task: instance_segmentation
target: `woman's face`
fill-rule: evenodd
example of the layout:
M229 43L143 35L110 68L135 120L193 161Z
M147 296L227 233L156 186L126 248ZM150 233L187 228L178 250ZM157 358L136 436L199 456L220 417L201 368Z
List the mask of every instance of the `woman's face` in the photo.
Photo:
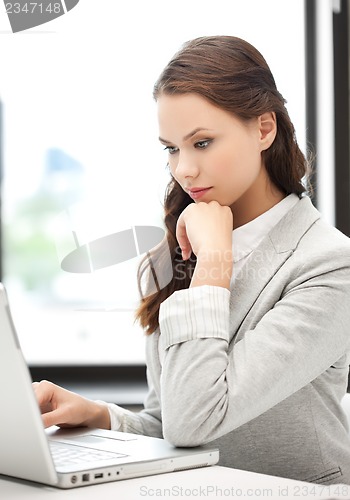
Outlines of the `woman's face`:
M263 164L261 152L271 145L276 133L275 114L268 113L248 122L244 122L225 110L215 106L199 95L192 93L173 95L162 94L158 99L158 112L160 141L167 148L169 167L172 175L186 192L197 202L217 201L222 205L230 206L235 216L235 212L252 212L252 204L259 210L259 206L264 203L266 196L270 196L268 188L271 184Z

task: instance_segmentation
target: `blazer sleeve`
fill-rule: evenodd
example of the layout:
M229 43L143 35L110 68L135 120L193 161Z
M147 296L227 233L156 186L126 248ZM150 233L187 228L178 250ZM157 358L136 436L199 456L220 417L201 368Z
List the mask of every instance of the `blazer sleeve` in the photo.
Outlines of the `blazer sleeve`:
M345 257L341 252L313 257L312 263L301 264L295 277L284 288L282 295L272 308L266 311L254 328L245 332L243 338L230 346L230 292L224 288L209 286L196 287L175 292L162 303L160 310L160 331L165 345L161 384L162 414L164 437L177 446L193 446L207 443L227 433L257 417L309 383L325 371L343 355L350 346L350 271L349 246Z
M103 401L97 401L98 403L106 405L108 407L111 423L111 430L139 434L161 438L163 437L162 428L160 404L153 386L150 382L148 382L149 388L144 404L144 409L139 412L134 412L112 403L107 403Z
M154 342L154 336L149 336L146 340L146 362L147 370L146 374L147 378L148 392L144 402L144 409L139 412L134 412L111 403L99 402L108 406L111 422L111 429L116 431L127 432L163 438L161 414L161 407L159 399L159 379L160 365L156 363L158 356L158 342Z

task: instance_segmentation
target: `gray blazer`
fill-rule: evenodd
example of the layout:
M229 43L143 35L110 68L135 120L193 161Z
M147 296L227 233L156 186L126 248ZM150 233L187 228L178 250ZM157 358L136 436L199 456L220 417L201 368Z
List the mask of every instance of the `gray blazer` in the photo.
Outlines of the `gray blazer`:
M350 333L350 242L347 237L323 221L308 197L304 197L283 217L251 255L237 278L232 292L219 287L197 287L176 292L162 303L160 310L160 330L146 339L149 391L144 411L135 415L125 413L121 429L164 437L178 446L191 446L210 442L220 448L220 465L319 483L350 483L350 443L347 420L339 402L346 391L349 365Z

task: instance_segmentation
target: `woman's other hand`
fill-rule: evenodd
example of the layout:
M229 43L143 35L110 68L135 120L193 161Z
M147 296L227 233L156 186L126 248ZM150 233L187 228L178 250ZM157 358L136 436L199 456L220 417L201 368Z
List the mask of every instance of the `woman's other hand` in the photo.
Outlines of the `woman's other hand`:
M196 255L197 259L196 269L191 282L191 287L207 284L229 288L233 262L232 255L232 241L233 219L232 211L229 207L220 205L217 201L212 201L208 203L202 202L188 205L179 217L177 224L176 234L178 242L182 252L183 259L186 260L190 257L192 251Z
M110 420L108 408L102 404L92 401L52 383L48 381L44 380L40 382L33 382L33 387L42 415L43 422L45 427L56 425L63 428L72 427L79 427L83 426L110 429Z

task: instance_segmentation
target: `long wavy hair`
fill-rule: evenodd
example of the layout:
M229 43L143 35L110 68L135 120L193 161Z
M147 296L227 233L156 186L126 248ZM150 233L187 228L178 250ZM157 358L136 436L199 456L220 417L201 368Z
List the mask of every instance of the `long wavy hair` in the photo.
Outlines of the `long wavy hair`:
M300 196L307 190L308 162L297 143L294 127L285 106L286 101L277 89L274 78L266 61L257 49L247 42L239 38L231 36L208 36L194 39L185 43L169 62L155 83L153 96L156 101L161 94L168 95L194 93L203 97L216 106L236 116L245 122L258 117L267 112L275 112L277 122L277 133L274 141L268 149L262 152L263 161L270 179L285 195L294 193ZM189 287L197 259L193 253L188 261L183 261L175 235L177 219L186 206L194 202L173 177L166 188L164 203L164 219L166 235L162 243L146 255L140 264L138 271L138 282L141 299L135 317L149 335L159 327L159 308L161 303L175 291ZM157 278L171 266L171 277L165 285Z

